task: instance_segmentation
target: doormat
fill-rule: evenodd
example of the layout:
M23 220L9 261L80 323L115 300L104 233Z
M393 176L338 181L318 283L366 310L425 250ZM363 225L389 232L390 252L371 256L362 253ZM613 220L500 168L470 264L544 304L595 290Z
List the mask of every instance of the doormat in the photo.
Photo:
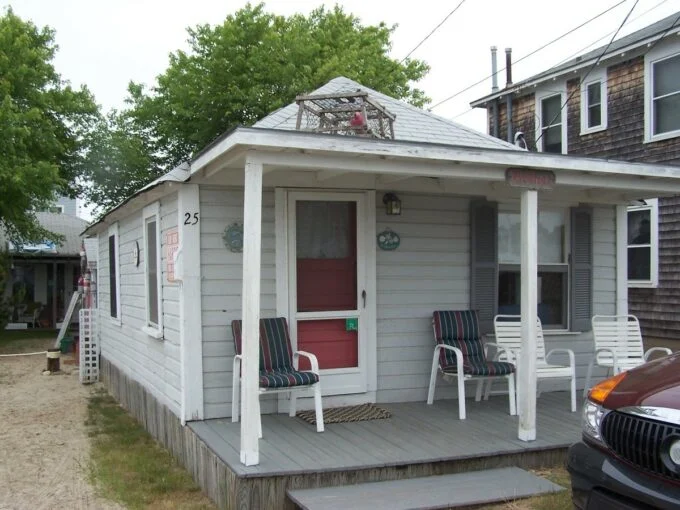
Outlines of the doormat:
M391 418L391 413L387 410L370 403L360 405L323 409L324 424L335 423L342 423ZM296 416L315 426L316 423L315 410L297 412Z

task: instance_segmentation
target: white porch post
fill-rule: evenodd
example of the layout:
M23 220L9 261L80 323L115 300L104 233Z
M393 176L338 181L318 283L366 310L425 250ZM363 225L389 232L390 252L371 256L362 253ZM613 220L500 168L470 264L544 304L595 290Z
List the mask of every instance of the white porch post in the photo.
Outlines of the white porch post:
M193 219L195 213L200 213L200 199L199 186L195 184L182 184L178 190L178 201L177 222L181 249L175 269L175 278L179 283L180 350L181 370L181 415L182 424L191 420L200 420L204 418L203 373L202 314L200 244L200 223L185 222L185 214L190 214Z
M522 190L521 201L521 316L522 345L519 363L518 386L519 418L518 439L525 441L531 441L536 439L536 400L537 380L536 376L537 310L537 255L538 251L537 228L538 221L537 190Z
M252 153L247 156L245 166L244 221L243 273L242 284L242 318L243 322L242 337L242 355L241 424L240 461L247 466L259 464L259 445L258 441L259 421L259 390L258 386L259 362L259 335L260 299L262 179L263 173L262 164L254 159Z
M628 207L625 205L617 205L616 210L616 315L628 315L628 309L628 237L627 227L628 221Z

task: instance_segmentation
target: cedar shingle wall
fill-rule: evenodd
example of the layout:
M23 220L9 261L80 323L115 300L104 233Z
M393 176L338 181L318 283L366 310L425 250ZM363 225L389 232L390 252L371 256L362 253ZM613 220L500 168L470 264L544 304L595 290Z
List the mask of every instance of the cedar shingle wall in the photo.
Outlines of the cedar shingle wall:
M659 199L659 286L655 289L629 289L629 304L630 312L638 316L645 336L663 339L680 340L680 196Z
M567 81L567 94L574 93L568 104L568 153L639 162L650 162L680 165L680 137L652 143L644 143L644 57L640 56L608 67L608 126L606 130L582 136L580 132L580 105L579 78ZM655 289L629 289L629 313L639 316L645 337L680 340L680 196L659 200L659 286ZM530 150L535 150L535 100L533 93L513 100L513 129L524 131ZM506 139L507 132L505 100L499 105L500 119L500 137ZM492 122L489 106L489 127Z

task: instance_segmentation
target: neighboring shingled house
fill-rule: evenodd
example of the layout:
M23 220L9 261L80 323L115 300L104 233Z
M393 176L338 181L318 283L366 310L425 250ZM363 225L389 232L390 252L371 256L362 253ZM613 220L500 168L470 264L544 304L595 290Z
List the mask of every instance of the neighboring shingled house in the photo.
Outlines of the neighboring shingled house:
M475 107L487 108L489 133L511 141L519 131L523 133L529 150L591 156L639 162L680 164L680 12L670 16L616 41L606 51L604 46L517 83L513 83L471 103ZM629 311L640 319L646 342L652 343L680 340L680 279L677 265L680 254L680 197L655 199L641 192L640 201L628 210L628 261ZM507 108L509 94L512 99L510 132L508 131Z
M9 250L11 258L11 280L4 292L12 305L12 313L9 328L19 329L30 327L55 327L63 318L72 294L76 290L80 271L81 234L89 222L75 216L75 200L64 199L59 201L49 212L39 212L35 214L42 227L64 237L63 243L59 244L48 242L33 244L15 245L7 241L1 243Z

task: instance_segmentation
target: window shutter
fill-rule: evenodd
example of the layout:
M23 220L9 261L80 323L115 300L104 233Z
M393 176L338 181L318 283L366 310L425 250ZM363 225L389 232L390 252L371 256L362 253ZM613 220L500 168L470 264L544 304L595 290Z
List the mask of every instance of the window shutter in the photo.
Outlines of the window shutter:
M571 209L571 253L570 257L571 267L570 295L571 321L570 330L575 331L589 331L591 327L593 288L592 282L593 276L592 261L593 257L592 224L592 209L588 207L577 207Z
M477 309L481 333L493 332L493 319L497 312L498 294L497 228L498 214L497 204L493 202L481 201L473 201L470 206L471 258L471 265L470 305L473 310Z

